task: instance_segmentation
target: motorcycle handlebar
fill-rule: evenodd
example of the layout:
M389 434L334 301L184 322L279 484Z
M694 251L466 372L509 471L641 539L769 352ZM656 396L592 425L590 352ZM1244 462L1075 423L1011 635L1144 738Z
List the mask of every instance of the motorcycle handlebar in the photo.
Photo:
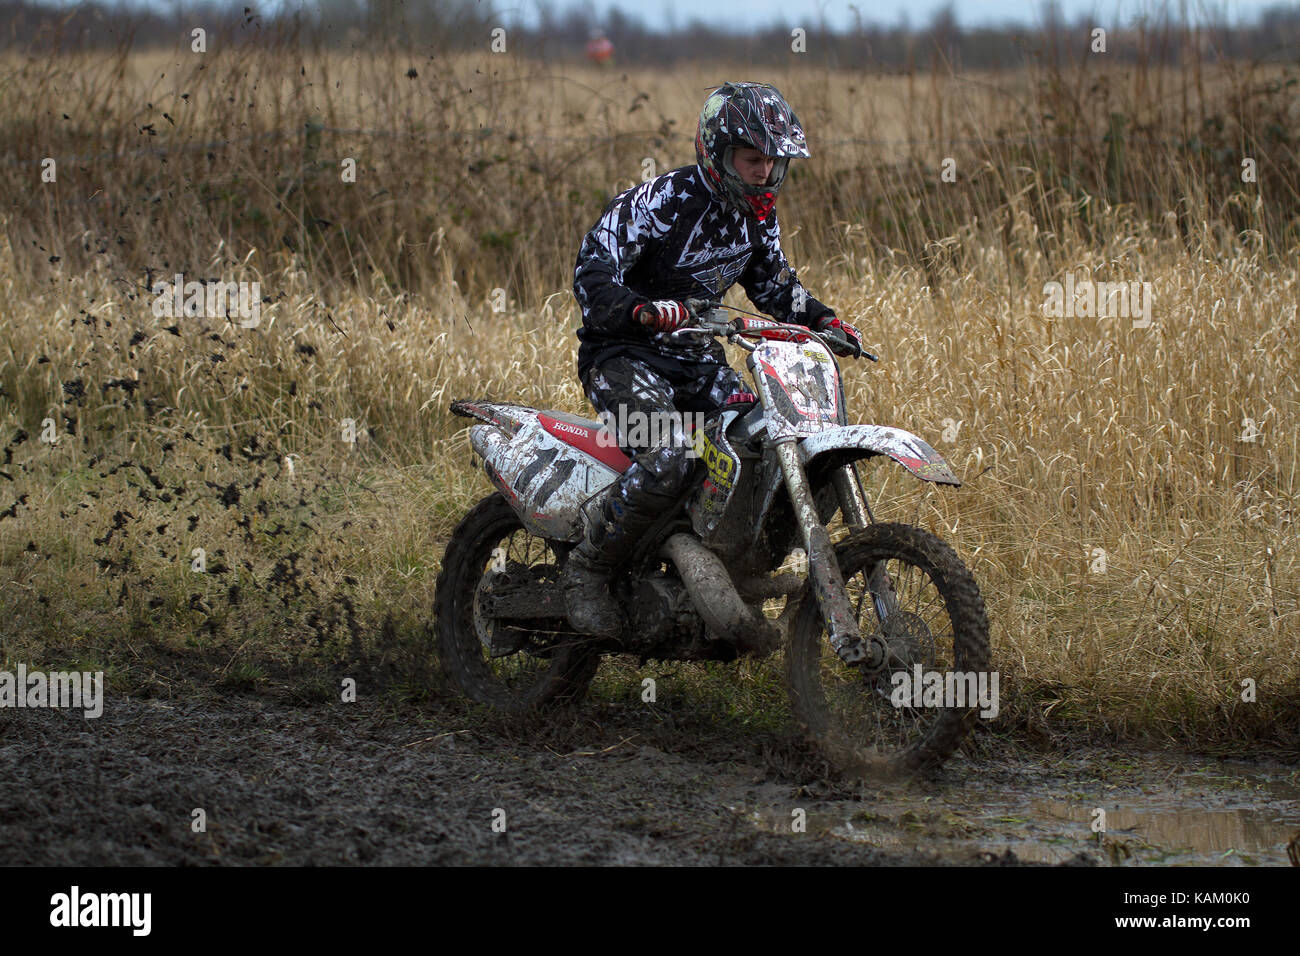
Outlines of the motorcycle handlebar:
M710 334L722 334L733 340L741 333L739 320L728 321L720 317L714 320L708 319L711 314L720 310L733 308L713 299L692 298L685 301L687 309L696 325L677 331L684 332L706 332ZM808 334L829 350L833 351L825 338L811 328L807 328ZM879 361L878 356L863 349L859 344L857 357L864 357L874 361Z

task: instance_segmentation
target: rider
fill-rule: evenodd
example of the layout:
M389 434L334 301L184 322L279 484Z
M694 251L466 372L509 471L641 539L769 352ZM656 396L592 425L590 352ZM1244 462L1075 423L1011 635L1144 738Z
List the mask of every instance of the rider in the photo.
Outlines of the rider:
M683 300L695 297L719 299L737 280L758 309L782 321L802 324L820 332L838 354L857 354L862 346L858 332L805 290L781 250L775 202L791 157L809 157L801 124L777 88L767 84L725 82L702 105L695 144L697 163L671 171L617 195L581 243L573 287L583 315L577 369L587 397L607 422L676 421L676 412L707 412L735 402L754 401L716 341L699 337L672 340L668 334L691 321ZM672 440L637 448L627 445L628 434L619 434L620 445L637 449L633 463L605 496L601 522L589 522L566 564L562 585L570 620L580 632L617 637L623 617L607 586L612 572L664 510L683 493L694 471L689 442L675 424Z

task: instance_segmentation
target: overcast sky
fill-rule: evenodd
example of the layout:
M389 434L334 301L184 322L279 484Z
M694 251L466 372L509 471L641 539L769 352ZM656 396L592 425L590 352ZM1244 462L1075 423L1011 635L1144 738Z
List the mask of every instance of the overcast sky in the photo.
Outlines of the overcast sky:
M674 21L681 27L694 20L743 30L747 26L765 27L775 22L819 24L823 17L828 27L839 30L850 29L855 25L855 9L865 24L895 25L905 16L913 27L924 25L938 9L951 5L958 21L965 26L1013 23L1032 25L1041 21L1042 0L841 0L713 0L703 3L693 0L588 0L599 15L615 7L651 28ZM1058 0L1065 19L1072 23L1083 14L1095 14L1098 26L1115 21L1128 22L1143 12L1151 13L1164 9L1176 15L1185 6L1189 19L1204 19L1205 12L1216 11L1228 23L1252 23L1263 9L1284 5L1284 0L1195 0L1164 2L1157 0ZM537 21L537 4L531 0L497 0L496 9L531 26ZM567 9L572 0L549 0L561 10Z
M912 28L925 26L937 11L949 5L962 26L1017 24L1030 27L1041 23L1046 0L706 0L541 0L558 12L585 6L596 11L596 24L615 6L649 28L683 27L695 20L744 33L776 24L826 26L836 31L852 30L858 16L864 25L898 25L904 18ZM1072 24L1085 14L1099 26L1131 23L1136 16L1166 11L1175 16L1184 8L1190 20L1205 20L1213 12L1213 18L1231 24L1254 23L1260 12L1298 0L1055 0L1067 22ZM475 0L499 14L504 24L537 25L539 0ZM315 5L312 0L205 0L230 7L251 6L264 11ZM101 0L109 7L123 1L127 7L165 10L195 6L196 0ZM78 6L78 0L43 0L48 4L67 8ZM415 8L432 0L401 0Z

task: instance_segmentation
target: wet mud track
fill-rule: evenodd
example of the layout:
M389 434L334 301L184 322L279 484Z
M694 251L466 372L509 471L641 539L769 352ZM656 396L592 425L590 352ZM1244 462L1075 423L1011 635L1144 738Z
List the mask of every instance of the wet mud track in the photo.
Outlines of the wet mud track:
M826 836L794 841L748 826L722 799L762 769L717 758L740 755L726 740L713 741L712 753L688 742L687 753L674 753L641 741L636 731L600 730L582 720L528 741L441 718L413 720L359 704L300 708L254 699L230 698L205 701L120 700L95 721L57 710L0 710L0 861L6 864L555 864L878 863L918 861L919 855L852 845ZM195 809L203 810L207 832L194 832ZM570 742L588 730L590 747Z
M1245 829L1224 839L1245 845L1225 862L1285 863L1285 830L1300 828L1300 788L1284 767L1224 771L1221 765L1098 753L1069 759L957 760L934 780L888 785L828 781L810 772L795 743L760 734L738 735L707 724L648 718L639 708L587 705L576 713L531 729L494 723L462 711L413 712L357 703L294 707L257 696L118 700L97 719L51 710L0 710L0 862L6 864L151 865L200 864L717 864L834 865L1178 862L1183 832L1154 828L1141 812L1164 807L1178 814L1224 814ZM1092 805L1108 808L1108 831L1093 832ZM1194 862L1224 862L1223 851L1197 851Z

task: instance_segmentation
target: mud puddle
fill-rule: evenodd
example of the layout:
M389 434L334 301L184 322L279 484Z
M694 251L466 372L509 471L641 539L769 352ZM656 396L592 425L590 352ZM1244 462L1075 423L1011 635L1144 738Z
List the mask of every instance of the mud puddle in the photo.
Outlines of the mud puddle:
M1065 759L1046 757L1040 760L960 761L933 781L873 785L854 800L809 800L733 807L758 828L767 832L800 835L796 824L802 820L807 832L888 850L933 853L953 863L1004 858L1009 850L1019 861L1108 865L1289 865L1287 843L1300 834L1300 771L1293 766L1100 751Z

